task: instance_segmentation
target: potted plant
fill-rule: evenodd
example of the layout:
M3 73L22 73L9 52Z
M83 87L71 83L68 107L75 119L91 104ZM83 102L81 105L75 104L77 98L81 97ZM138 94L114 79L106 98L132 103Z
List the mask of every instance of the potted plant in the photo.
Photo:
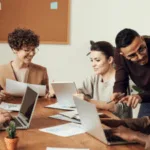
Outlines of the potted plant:
M7 149L10 150L16 150L17 145L18 141L18 137L16 135L16 125L14 121L10 121L9 125L6 129L7 134L8 134L6 138L5 136L5 140L4 138L6 145Z

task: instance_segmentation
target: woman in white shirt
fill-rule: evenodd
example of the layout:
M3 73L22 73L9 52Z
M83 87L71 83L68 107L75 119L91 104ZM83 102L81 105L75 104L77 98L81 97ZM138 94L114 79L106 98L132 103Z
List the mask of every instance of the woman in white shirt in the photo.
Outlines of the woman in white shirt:
M109 43L105 41L94 42L92 41L90 42L91 46L91 52L87 54L90 54L91 63L95 73L96 74L90 77L87 77L83 83L82 87L79 90L80 93L84 94L84 98L88 101L96 105L97 108L111 111L112 112L118 116L122 118L132 117L131 116L131 109L124 104L120 103L119 104L115 104L115 102L112 102L108 104L107 102L110 101L110 98L113 92L113 87L115 80L115 71L116 73L114 66L114 47Z

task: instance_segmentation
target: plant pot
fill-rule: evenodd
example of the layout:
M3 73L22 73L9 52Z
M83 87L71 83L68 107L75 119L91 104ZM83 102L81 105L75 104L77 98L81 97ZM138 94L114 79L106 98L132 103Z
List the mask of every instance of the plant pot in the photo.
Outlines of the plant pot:
M13 139L11 139L7 137L4 138L4 139L6 146L7 150L16 150L17 146L17 145L19 138L17 137Z

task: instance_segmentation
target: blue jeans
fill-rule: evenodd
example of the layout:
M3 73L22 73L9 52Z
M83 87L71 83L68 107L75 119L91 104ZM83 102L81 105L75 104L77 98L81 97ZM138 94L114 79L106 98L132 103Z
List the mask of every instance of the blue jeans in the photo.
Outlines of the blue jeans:
M140 118L144 116L150 116L150 103L141 103L140 110L139 111L138 118Z

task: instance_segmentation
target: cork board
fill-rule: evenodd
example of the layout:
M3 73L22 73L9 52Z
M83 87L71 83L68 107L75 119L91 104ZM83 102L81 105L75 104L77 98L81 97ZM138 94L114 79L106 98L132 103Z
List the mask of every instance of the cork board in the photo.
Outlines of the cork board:
M18 27L23 28L29 28L34 31L34 32L40 36L40 42L43 43L64 44L69 44L69 36L70 16L70 0L0 0L0 42L7 42L8 33L12 32L14 29Z

